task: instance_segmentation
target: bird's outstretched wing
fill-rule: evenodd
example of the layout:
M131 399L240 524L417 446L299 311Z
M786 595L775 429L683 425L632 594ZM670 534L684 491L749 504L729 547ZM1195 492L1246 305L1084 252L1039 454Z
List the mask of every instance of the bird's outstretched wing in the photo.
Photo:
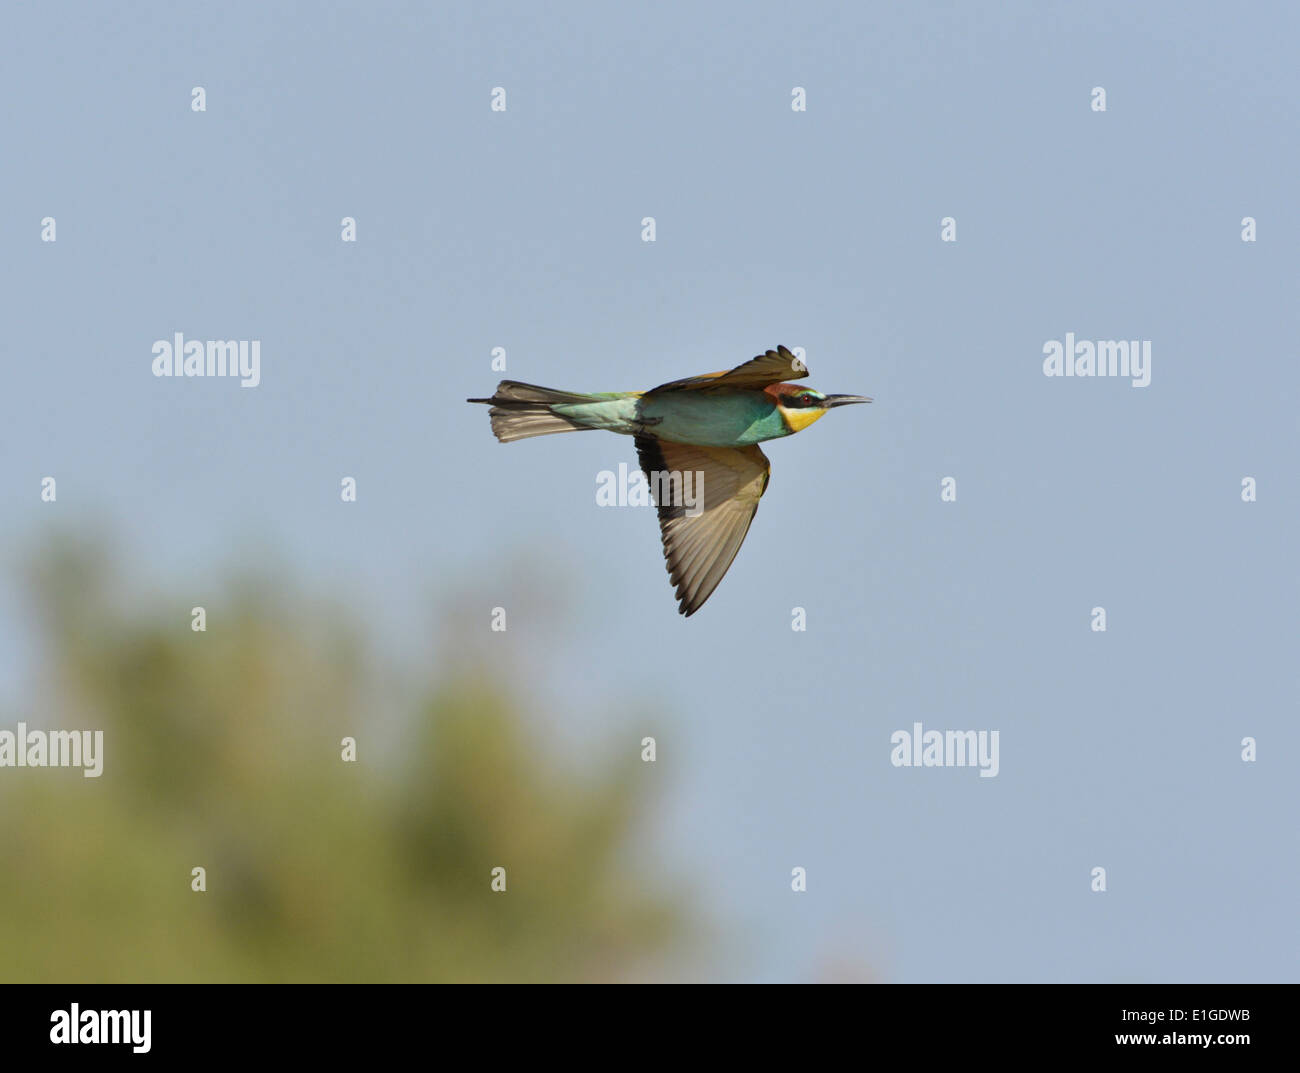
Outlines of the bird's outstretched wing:
M809 369L783 345L776 350L770 350L731 370L681 379L656 387L645 394L649 396L674 391L704 391L748 389L761 389L769 385L806 377Z
M740 549L769 479L769 461L757 446L730 448L694 446L639 435L635 440L641 467L648 479L657 504L664 554L682 615L690 616L699 609L719 584ZM679 473L671 484L657 475ZM674 487L689 495L694 506L686 504L687 494L671 494Z

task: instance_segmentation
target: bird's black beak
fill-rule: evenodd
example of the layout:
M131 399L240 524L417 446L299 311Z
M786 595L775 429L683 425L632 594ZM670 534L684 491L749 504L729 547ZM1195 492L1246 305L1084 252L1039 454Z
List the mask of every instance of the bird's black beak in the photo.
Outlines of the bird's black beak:
M846 394L833 394L825 397L823 404L824 408L828 409L844 405L858 403L871 403L873 400L869 397Z

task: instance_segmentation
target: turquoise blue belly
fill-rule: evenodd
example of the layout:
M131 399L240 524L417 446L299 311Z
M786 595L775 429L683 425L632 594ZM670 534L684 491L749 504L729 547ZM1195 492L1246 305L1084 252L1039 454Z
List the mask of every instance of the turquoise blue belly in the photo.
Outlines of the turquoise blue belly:
M556 404L552 410L589 427L630 435L648 433L666 440L702 446L746 446L787 435L790 431L770 397L761 392L747 392L721 396L692 392L673 392L658 396L626 396L595 400L588 403Z
M643 418L660 419L652 428L654 434L664 439L703 446L745 446L786 435L789 431L770 397L760 392L718 396L692 392L679 392L643 399L640 413Z

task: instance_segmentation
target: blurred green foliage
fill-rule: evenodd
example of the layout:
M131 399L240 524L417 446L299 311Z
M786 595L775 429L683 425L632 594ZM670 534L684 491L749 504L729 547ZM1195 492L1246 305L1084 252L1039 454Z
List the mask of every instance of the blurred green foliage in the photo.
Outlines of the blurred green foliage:
M28 574L33 627L45 670L29 711L0 713L0 729L17 723L104 731L104 775L91 780L74 770L0 769L0 978L6 982L559 981L627 979L674 947L686 925L674 901L658 892L634 857L634 820L643 810L637 756L600 764L600 779L578 779L531 739L529 722L499 685L511 670L472 656L418 689L420 700L406 706L383 686L384 668L369 668L362 639L340 609L315 606L274 578L236 580L206 601L208 630L190 630L190 600L162 592L140 607L108 557L81 543L44 552ZM341 761L342 737L358 739L358 763ZM491 869L507 868L507 893L490 890ZM191 891L193 867L206 868L207 892Z

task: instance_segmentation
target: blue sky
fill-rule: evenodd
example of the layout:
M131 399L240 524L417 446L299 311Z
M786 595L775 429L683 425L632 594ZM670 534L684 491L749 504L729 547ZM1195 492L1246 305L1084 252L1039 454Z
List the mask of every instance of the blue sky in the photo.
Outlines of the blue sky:
M246 554L273 556L351 605L402 660L428 662L435 608L468 586L483 608L515 607L506 644L579 768L588 743L659 737L661 793L646 823L730 941L704 975L725 979L805 979L844 958L900 981L1295 980L1297 963L1296 682L1297 126L1296 10L1288 5L566 5L562 13L518 5L240 5L8 6L0 41L6 156L0 229L6 328L2 549L12 561L54 526L110 525L146 583L198 593ZM771 447L772 480L742 553L710 603L689 621L677 617L652 511L595 506L596 473L636 459L630 440L599 434L498 445L469 397L492 390L491 348L506 348L509 377L576 390L625 390L734 365L778 343L805 348L814 387L876 397ZM179 330L192 339L261 339L262 384L153 378L151 345ZM999 730L1001 773L891 767L889 735L918 721L928 728ZM1151 340L1152 384L1043 376L1043 344L1065 337ZM0 699L36 711L21 602L0 593ZM339 503L340 476L357 477L358 503ZM58 476L58 505L39 502L44 475ZM808 868L808 893L789 891L793 866ZM957 503L939 501L942 477L958 479ZM57 243L40 242L42 217L57 218ZM358 242L340 242L342 217L357 219ZM1240 501L1242 477L1257 478L1258 502ZM1108 869L1107 893L1088 889L1096 865ZM1242 217L1258 220L1258 242L1241 242ZM207 112L190 111L191 87L206 88ZM791 632L792 607L807 608L808 631ZM1246 735L1259 740L1258 762L1239 759ZM640 241L642 217L656 217L657 242ZM1107 608L1107 632L1090 630L1092 607ZM957 219L957 242L939 241L944 216ZM507 111L489 110L492 87L506 87ZM792 87L807 89L807 112L790 110Z

